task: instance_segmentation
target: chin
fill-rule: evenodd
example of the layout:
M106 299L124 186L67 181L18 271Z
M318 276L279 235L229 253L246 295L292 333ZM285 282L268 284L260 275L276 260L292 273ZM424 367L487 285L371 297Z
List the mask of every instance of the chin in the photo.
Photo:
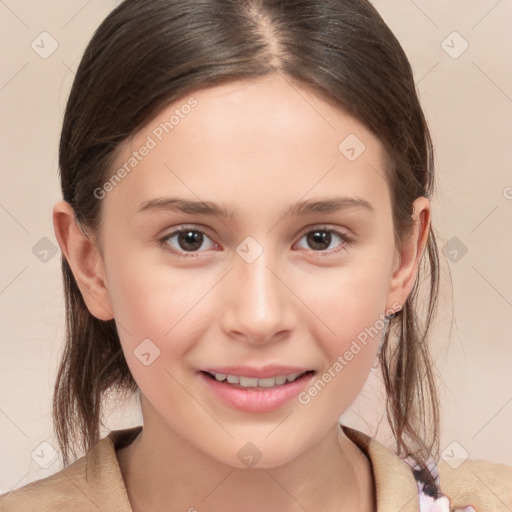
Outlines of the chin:
M276 437L275 443L268 441L270 440L238 442L228 450L225 450L217 454L210 455L228 466L239 469L271 469L284 465L297 457L297 446L283 446L282 440Z

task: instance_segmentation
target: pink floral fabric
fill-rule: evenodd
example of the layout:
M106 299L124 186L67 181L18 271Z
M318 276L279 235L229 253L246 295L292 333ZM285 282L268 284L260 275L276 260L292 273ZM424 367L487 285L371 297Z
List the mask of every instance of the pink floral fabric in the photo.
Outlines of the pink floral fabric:
M479 512L473 506L469 505L462 507L452 508L450 498L444 495L441 490L439 474L436 463L432 461L428 463L428 469L433 478L435 483L435 487L428 483L423 472L411 457L405 457L403 460L411 467L418 487L419 496L420 512Z

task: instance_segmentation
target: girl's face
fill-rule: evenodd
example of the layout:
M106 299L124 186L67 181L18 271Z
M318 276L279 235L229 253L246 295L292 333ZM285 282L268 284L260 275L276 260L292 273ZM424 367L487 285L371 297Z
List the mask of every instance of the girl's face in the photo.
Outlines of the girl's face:
M95 193L102 201L101 241L104 249L95 269L104 280L104 290L91 288L87 301L92 313L105 320L114 316L127 363L141 390L145 430L176 435L210 456L232 466L245 467L242 454L253 449L260 457L258 467L269 467L289 461L322 439L360 392L376 355L384 315L399 309L410 292L429 217L428 201L421 197L414 205L427 216L422 228L400 254L395 252L390 195L384 176L384 150L377 138L354 118L334 108L307 90L274 75L253 81L231 83L199 91L169 105L124 147L111 171L117 176ZM270 369L259 377L294 374L297 369L315 371L293 383L246 401L242 398L249 393L203 375L206 369L251 377L251 371Z

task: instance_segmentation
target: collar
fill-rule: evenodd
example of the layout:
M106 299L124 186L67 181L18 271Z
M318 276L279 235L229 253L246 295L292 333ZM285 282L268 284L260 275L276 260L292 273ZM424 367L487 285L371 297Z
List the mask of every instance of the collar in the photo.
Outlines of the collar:
M377 512L420 512L418 487L410 466L403 460L375 439L362 432L338 423L338 427L342 429L346 436L370 459L376 489L377 507Z
M371 464L376 489L377 505L377 512L420 512L419 503L418 488L410 467L407 463L376 440L357 430L338 423L338 429L342 429L345 434L368 458ZM86 479L89 485L98 490L97 494L101 497L102 509L120 512L132 512L128 497L116 455L116 450L130 444L141 431L143 427L139 426L118 430L113 430L90 450L86 457Z

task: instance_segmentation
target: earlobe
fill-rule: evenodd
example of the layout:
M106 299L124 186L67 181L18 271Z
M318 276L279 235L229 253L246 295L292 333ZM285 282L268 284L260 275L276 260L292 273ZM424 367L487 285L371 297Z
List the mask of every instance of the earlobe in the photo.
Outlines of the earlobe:
M65 201L60 201L54 205L53 214L54 231L61 250L72 271L88 309L92 315L101 320L109 320L114 317L110 299L106 285L106 279L105 268L102 255L93 240L82 231L76 220L71 205Z
M414 226L410 237L405 239L401 249L394 263L398 260L398 265L393 272L387 301L388 303L387 307L390 308L393 303L405 304L406 301L415 283L421 259L425 249L428 238L430 227L431 211L430 201L425 197L419 197L413 202L414 209L413 214Z

